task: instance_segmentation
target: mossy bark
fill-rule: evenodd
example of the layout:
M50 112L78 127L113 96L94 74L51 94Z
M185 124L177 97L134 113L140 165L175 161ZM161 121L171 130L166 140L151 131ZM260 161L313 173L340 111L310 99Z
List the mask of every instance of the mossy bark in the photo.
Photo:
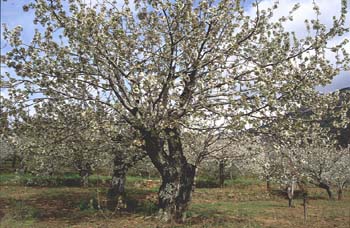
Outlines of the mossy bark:
M125 198L125 192L126 174L128 170L128 167L126 163L122 153L116 153L116 154L113 161L113 172L110 187L107 193L107 209L114 211L123 208L125 203L124 204Z
M163 139L160 135L153 131L144 131L143 134L145 142L145 148L148 155L161 175L162 179L162 183L159 190L158 195L159 216L161 220L169 222L170 221L180 223L184 221L185 217L185 211L187 210L191 197L195 174L195 166L189 163L184 155L179 130L175 128L169 128L165 130L166 135ZM168 148L167 151L163 148L167 144Z
M188 207L191 198L193 182L194 180L195 170L193 166L188 164L181 167L173 167L169 169L173 171L171 171L162 177L162 184L159 190L158 201L159 199L159 215L162 220L167 221L183 222L186 218L185 213Z

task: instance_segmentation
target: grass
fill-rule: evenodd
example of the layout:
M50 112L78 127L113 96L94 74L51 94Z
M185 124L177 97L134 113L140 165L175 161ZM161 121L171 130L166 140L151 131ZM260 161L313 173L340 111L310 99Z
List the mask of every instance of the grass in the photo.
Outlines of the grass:
M256 178L252 177L239 177L235 179L226 180L225 183L225 185L230 186L239 186L241 187L246 186L259 185L264 183L260 180Z
M72 173L65 173L59 176L36 176L29 174L3 173L0 176L0 185L13 186L19 185L20 186L43 186L58 187L62 186L75 187L79 187L81 184L81 180L78 174ZM156 178L146 179L139 176L127 176L127 186L133 186L138 185L146 187L151 187L154 191L158 191L159 179ZM105 175L90 175L89 178L89 187L105 186L109 186L111 176Z
M81 180L78 174L66 173L62 175L58 176L38 176L27 174L6 173L0 175L0 185L15 185L38 186L81 186ZM89 182L91 186L98 185L106 185L111 180L111 176L93 175L89 177Z
M249 228L268 227L272 228L303 227L333 227L348 228L350 224L350 196L349 191L345 192L343 201L329 201L321 189L310 189L310 198L308 206L308 221L304 224L302 199L296 199L294 203L295 207L289 208L286 200L283 196L270 194L265 191L265 184L253 178L242 178L232 181L228 181L226 188L197 188L193 195L193 200L188 210L186 224L162 224L155 218L157 210L156 204L159 181L155 179L149 180L138 177L127 177L126 210L116 213L98 210L95 206L97 202L103 207L107 189L105 185L92 186L87 188L61 186L57 187L23 186L19 184L5 184L14 182L11 178L19 178L15 175L0 175L0 206L0 227L72 227L77 228L82 227L177 227L244 227ZM102 180L108 181L109 176L93 176L98 184ZM77 178L72 174L66 174L65 178ZM32 178L29 176L22 176L20 178Z

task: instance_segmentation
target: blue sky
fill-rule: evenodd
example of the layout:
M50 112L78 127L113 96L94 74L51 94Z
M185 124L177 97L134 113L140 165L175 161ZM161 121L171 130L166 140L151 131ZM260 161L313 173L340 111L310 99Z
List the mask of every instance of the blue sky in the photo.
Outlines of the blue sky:
M23 41L30 41L33 34L34 27L32 22L33 20L33 11L23 12L22 6L31 0L9 0L5 1L0 0L1 4L1 24L6 23L10 29L20 24L23 28ZM288 29L295 31L301 36L306 32L303 25L304 18L309 16L313 18L312 11L312 0L280 0L280 7L277 12L277 16L282 15L286 15L295 3L299 2L302 5L296 14L296 20L288 25ZM316 0L316 3L319 4L321 12L320 21L326 24L331 24L332 16L339 14L340 6L340 0L336 1L328 0ZM346 87L350 87L350 71L344 71L334 78L333 83L325 87L318 87L317 89L323 92L329 92ZM7 52L10 48L4 41L1 35L1 55ZM261 8L271 6L275 0L263 0L261 4ZM251 0L244 2L246 6L250 4ZM350 22L350 12L349 12L347 20ZM350 38L350 34L346 34L346 38ZM335 43L342 38L340 38L334 41ZM99 0L90 0L94 2ZM245 8L249 11L249 7ZM350 11L350 6L348 5L349 10ZM349 49L350 51L350 45L348 45ZM348 26L350 26L349 22Z

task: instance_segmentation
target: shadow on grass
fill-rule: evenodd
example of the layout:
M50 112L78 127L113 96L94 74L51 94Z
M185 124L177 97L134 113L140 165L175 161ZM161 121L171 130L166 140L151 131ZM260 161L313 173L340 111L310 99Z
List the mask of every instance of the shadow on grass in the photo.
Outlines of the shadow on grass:
M87 221L90 219L102 219L101 213L104 213L108 216L116 216L128 213L132 213L141 216L149 216L154 215L157 211L157 193L152 189L127 189L126 201L126 207L118 213L114 214L105 210L107 188L99 188L97 192L95 188L69 188L65 187L59 188L44 188L36 187L37 193L29 197L20 200L12 198L1 198L1 204L6 206L6 215L8 217L15 220L17 219L23 221L31 220L48 221L64 221L72 225ZM4 218L5 212L1 211L0 216Z

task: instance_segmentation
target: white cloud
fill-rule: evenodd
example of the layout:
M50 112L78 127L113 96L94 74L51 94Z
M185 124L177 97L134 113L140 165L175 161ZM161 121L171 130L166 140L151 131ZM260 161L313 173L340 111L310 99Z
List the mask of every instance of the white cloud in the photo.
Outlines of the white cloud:
M314 9L313 1L319 8L321 13L318 18L322 24L326 25L327 28L331 28L333 24L333 16L339 18L341 11L341 1L321 0L280 0L278 7L274 12L273 20L277 20L283 16L287 16L295 4L299 3L300 7L297 11L293 13L293 21L287 21L284 25L286 31L294 31L299 38L307 37L307 30L305 24L305 19L311 20L317 18ZM350 72L341 72L341 74L335 77L330 85L323 87L318 87L318 89L323 92L330 92L340 88L350 87ZM331 47L336 45L340 43L345 37L349 39L350 33L346 33L341 37L336 37L329 41L327 45ZM271 8L277 0L263 0L259 5L259 9L264 9ZM347 7L348 11L346 18L346 26L350 28L350 4L348 3ZM329 51L326 53L326 57L334 64L336 60L335 59L335 55ZM255 17L255 8L249 8L247 13L251 16ZM350 42L346 46L347 50L350 50Z
M313 0L280 0L279 3L278 8L274 11L274 15L273 19L276 20L283 16L287 16L295 4L299 3L300 7L293 15L293 21L289 21L285 23L285 29L288 31L295 31L297 35L301 36L305 36L306 32L305 19L311 20L312 19L316 19L316 15L313 9ZM314 1L320 9L321 14L318 19L319 19L321 23L326 25L327 27L331 27L333 23L333 16L339 17L341 10L341 1L319 0ZM260 9L264 9L271 8L274 4L275 0L263 0L259 5ZM251 7L248 11L248 15L255 15L255 9ZM347 20L347 26L350 26L350 20ZM348 11L347 17L350 18L350 15ZM350 6L348 5L349 10L350 10Z

